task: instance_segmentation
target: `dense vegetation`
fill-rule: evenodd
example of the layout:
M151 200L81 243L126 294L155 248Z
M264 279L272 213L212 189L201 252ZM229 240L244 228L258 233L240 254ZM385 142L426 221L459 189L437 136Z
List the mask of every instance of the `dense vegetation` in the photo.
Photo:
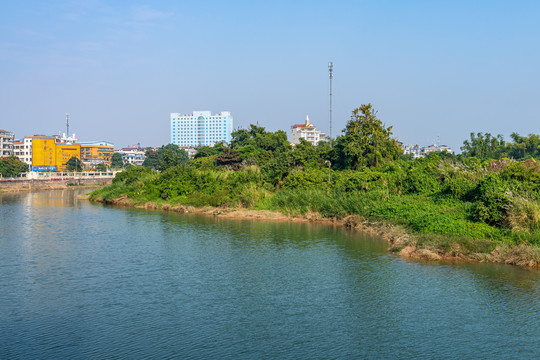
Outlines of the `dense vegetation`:
M76 157L71 157L66 163L65 171L75 171L80 172L83 170L81 164L81 160Z
M28 165L20 160L14 155L7 157L0 157L0 172L1 176L6 177L14 177L21 173L28 172Z
M117 175L112 185L94 192L92 198L110 200L125 194L135 202L141 203L150 202L197 206L232 207L278 210L288 214L343 218L349 215L358 215L371 220L379 220L404 226L421 241L437 242L436 246L442 247L457 243L465 251L490 252L499 243L540 245L540 167L531 156L538 154L538 137L532 135L527 138L512 135L513 143L505 143L501 136L472 135L470 140L464 142L463 154L436 153L421 159L404 158L396 141L391 138L391 129L377 119L370 104L355 110L341 136L334 140L334 146L324 142L314 146L305 141L293 147L289 143L284 131L268 132L256 125L233 132L230 146L219 144L213 147L202 147L190 162L159 167L162 172L156 172L148 168L132 168ZM520 153L520 161L499 156Z
M156 150L147 150L145 153L145 159L142 165L156 170L165 170L171 167L187 163L188 161L188 155L186 151L173 144L168 144Z

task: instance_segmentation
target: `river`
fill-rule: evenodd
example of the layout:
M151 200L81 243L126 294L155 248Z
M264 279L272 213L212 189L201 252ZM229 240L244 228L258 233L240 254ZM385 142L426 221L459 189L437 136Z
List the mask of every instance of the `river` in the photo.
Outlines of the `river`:
M77 199L78 190L0 194L0 359L100 358L191 359L296 359L404 358L447 359L540 358L540 271L494 264L416 262L395 257L386 251L387 243L357 232L325 225L222 219L202 216L108 207Z

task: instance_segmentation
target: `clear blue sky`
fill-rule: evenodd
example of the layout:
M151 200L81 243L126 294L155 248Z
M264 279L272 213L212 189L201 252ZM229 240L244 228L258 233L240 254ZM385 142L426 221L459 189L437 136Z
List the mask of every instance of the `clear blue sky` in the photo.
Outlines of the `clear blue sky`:
M237 128L256 122L270 130L289 130L291 124L302 122L308 113L314 125L328 132L328 61L334 61L334 135L340 133L354 108L371 102L383 123L393 126L394 135L402 142L427 145L438 139L457 150L471 132L502 133L507 140L511 132L540 134L540 46L540 1L387 1L381 0L359 1L155 1L149 2L84 0L58 1L2 1L0 16L0 128L14 131L17 137L36 134L52 134L65 129L65 112L71 113L71 129L81 141L108 140L120 147L139 142L144 146L156 146L169 143L169 112L189 113L194 110L231 111Z

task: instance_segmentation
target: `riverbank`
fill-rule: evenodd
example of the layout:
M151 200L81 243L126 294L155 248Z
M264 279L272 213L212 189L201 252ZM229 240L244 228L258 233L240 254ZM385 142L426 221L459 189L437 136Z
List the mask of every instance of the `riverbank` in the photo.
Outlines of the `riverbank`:
M370 234L381 238L389 244L388 250L399 257L427 261L467 261L501 263L536 269L540 268L540 247L524 244L517 245L498 242L492 240L445 236L432 234L414 234L405 227L384 221L374 221L358 215L350 215L342 218L334 217L325 217L318 213L311 213L303 215L285 214L279 211L226 207L214 207L208 206L198 207L149 201L140 203L132 200L126 194L112 199L105 199L93 196L91 201L116 206L181 213L193 213L230 219L240 219L274 221L313 222L335 226L340 226ZM86 199L90 199L90 195L85 195ZM471 241L477 244L471 246Z
M52 181L34 181L32 180L8 182L4 181L0 182L0 193L26 192L31 191L56 190L77 189L96 189L110 184L112 180L94 180L93 181L85 180L80 182L72 180Z

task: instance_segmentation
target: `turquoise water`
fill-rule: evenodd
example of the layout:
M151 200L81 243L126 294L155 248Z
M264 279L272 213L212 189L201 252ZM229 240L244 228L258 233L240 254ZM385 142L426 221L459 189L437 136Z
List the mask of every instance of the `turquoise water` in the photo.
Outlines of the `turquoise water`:
M273 359L425 358L430 359L483 358L540 358L540 271L495 264L450 264L411 262L388 254L385 242L355 232L323 225L234 220L103 207L76 198L76 190L0 195L0 359L98 358Z

